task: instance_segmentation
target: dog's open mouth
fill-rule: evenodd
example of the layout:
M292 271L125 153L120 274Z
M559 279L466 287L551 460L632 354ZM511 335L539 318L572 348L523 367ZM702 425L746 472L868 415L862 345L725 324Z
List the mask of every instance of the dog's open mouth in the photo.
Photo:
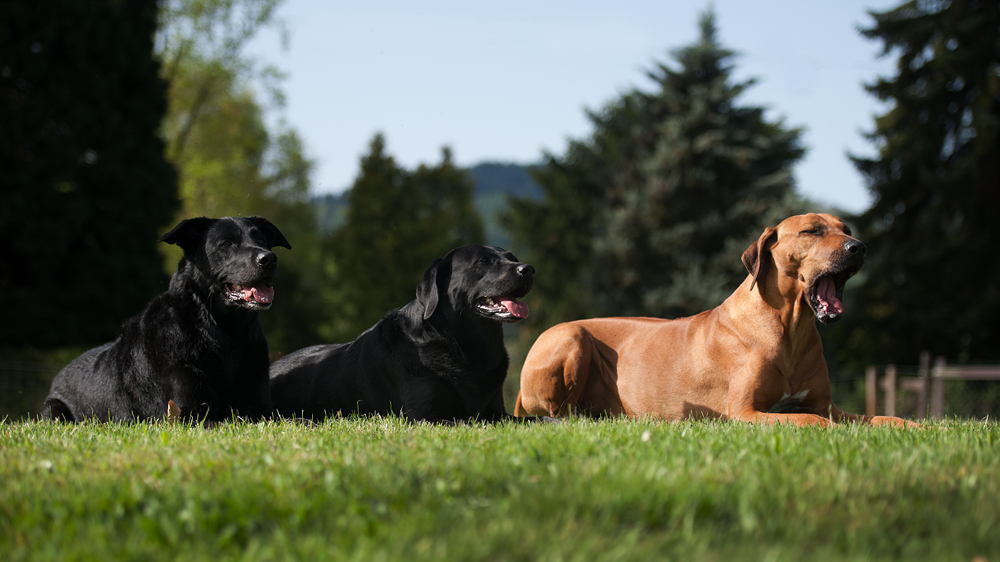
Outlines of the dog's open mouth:
M515 322L528 317L528 305L517 300L518 297L523 297L528 291L518 293L513 293L490 297L481 297L476 300L474 304L477 309L484 315L505 322Z
M228 284L224 285L224 293L226 298L235 304L257 309L264 308L268 308L272 303L274 295L274 287L262 283L254 286L243 286L232 284Z
M838 271L826 273L818 277L809 288L809 302L817 318L824 323L833 323L840 319L843 313L843 292L847 281L859 270L855 267Z

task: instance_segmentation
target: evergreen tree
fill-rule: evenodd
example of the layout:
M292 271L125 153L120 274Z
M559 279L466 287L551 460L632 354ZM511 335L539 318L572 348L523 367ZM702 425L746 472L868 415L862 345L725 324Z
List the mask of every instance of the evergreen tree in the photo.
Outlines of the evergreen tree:
M765 120L762 107L739 106L736 98L754 82L730 83L732 52L718 45L712 12L702 15L700 41L673 53L680 70L661 65L648 75L659 87L652 93L639 93L631 101L640 120L622 144L626 162L613 171L608 210L607 228L596 248L599 278L607 312L674 317L690 315L720 304L747 275L739 256L769 223L773 225L796 210L790 166L805 152L798 144L799 132Z
M572 141L563 159L547 153L542 165L532 173L543 194L541 199L511 197L501 219L511 238L510 247L521 260L531 263L538 270L530 296L531 314L529 321L534 330L521 330L522 337L529 338L555 323L596 315L595 296L592 279L594 237L602 223L603 186L600 172L594 167L600 163L594 156L600 153L600 143L607 139L597 131L593 138L593 145Z
M1000 262L996 245L1000 244L1000 222L995 218L1000 205L1000 134L1000 13L995 2L953 0L949 2L908 2L883 13L870 13L875 21L862 35L882 42L885 54L898 56L895 77L881 78L866 87L869 92L891 105L889 110L875 120L875 131L867 136L878 148L878 158L851 158L864 175L876 202L855 221L869 249L864 286L857 289L857 312L844 318L840 359L847 363L915 363L922 349L947 356L952 361L1000 360Z
M648 315L675 317L693 314L719 304L747 275L739 256L766 226L802 210L802 202L795 198L790 168L802 155L798 131L764 119L764 108L738 105L738 97L753 82L731 83L733 53L718 45L713 13L708 12L700 18L701 37L696 43L673 53L679 70L660 64L647 75L657 84L654 92L629 91L599 112L588 115L596 130L587 141L571 143L564 158L548 157L548 167L536 176L546 196L542 202L514 200L508 218L517 244L531 247L528 257L539 269L539 294L535 298L543 324L591 315Z
M329 247L336 264L335 314L323 328L324 338L330 341L346 341L352 339L379 320L387 311L401 306L413 299L415 289L432 260L459 246L483 241L481 221L472 204L473 187L466 174L452 164L450 151L444 148L441 163L433 168L423 165L413 172L402 169L386 151L384 138L379 134L371 141L369 154L362 158L360 174L347 194L347 222L334 235Z
M175 172L164 158L164 144L156 133L166 109L165 88L152 50L157 18L157 1L87 2L53 0L48 2L18 2L6 4L0 26L0 164L3 175L3 203L0 207L0 288L5 300L0 319L0 338L5 346L49 346L97 343L113 339L122 320L139 312L147 300L167 287L155 241L169 226L177 206Z

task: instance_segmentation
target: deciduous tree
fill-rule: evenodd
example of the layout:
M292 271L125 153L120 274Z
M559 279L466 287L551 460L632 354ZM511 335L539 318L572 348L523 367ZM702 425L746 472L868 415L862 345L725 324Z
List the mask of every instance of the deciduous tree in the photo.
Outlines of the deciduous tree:
M178 170L182 206L176 218L263 215L279 227L293 246L293 251L279 250L280 266L275 305L261 318L272 350L288 352L319 341L317 327L330 311L321 306L328 267L321 262L326 258L317 249L320 243L310 198L312 162L305 156L302 143L294 129L267 124L266 113L281 108L280 73L272 67L263 67L244 53L245 45L264 27L282 27L274 12L281 0L172 0L164 4L157 44L165 78L169 84L169 110L162 129L168 143L168 156ZM162 245L170 271L180 257L178 248Z

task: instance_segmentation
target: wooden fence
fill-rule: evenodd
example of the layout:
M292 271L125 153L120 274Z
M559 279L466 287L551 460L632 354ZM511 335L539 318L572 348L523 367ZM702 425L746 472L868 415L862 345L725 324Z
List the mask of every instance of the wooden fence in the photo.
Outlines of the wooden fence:
M884 402L883 415L896 416L897 392L916 394L916 419L924 419L928 417L939 419L944 417L945 391L945 381L1000 381L1000 365L948 365L943 357L937 357L931 366L929 352L922 352L916 376L899 376L896 365L885 365L883 377L879 377L878 368L872 365L866 368L866 415L872 416L877 415L878 389L883 390Z

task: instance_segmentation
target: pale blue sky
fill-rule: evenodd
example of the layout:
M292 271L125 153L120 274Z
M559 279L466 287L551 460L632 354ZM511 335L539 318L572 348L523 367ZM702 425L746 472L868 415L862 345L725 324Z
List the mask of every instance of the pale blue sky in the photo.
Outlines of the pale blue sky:
M645 72L657 62L671 62L668 53L697 39L697 19L709 2L618 0L614 2L522 0L504 2L388 1L350 2L310 0L288 0L280 11L292 38L285 52L272 32L254 41L249 53L286 71L284 119L302 134L308 155L318 163L313 182L317 193L344 190L358 173L359 160L376 131L385 133L389 152L404 166L438 162L442 145L450 146L459 165L472 165L485 160L537 163L544 149L561 155L568 139L584 138L591 130L583 109L597 109L629 87L649 88ZM807 157L794 169L800 193L849 211L862 211L871 199L845 153L870 154L874 150L859 133L873 128L872 117L885 109L862 90L862 83L893 72L893 58L876 59L880 46L861 37L855 28L872 23L865 9L883 11L899 4L893 1L714 0L720 43L737 53L735 79L756 78L759 83L742 96L743 103L768 106L770 118L783 118L788 126L803 127Z

